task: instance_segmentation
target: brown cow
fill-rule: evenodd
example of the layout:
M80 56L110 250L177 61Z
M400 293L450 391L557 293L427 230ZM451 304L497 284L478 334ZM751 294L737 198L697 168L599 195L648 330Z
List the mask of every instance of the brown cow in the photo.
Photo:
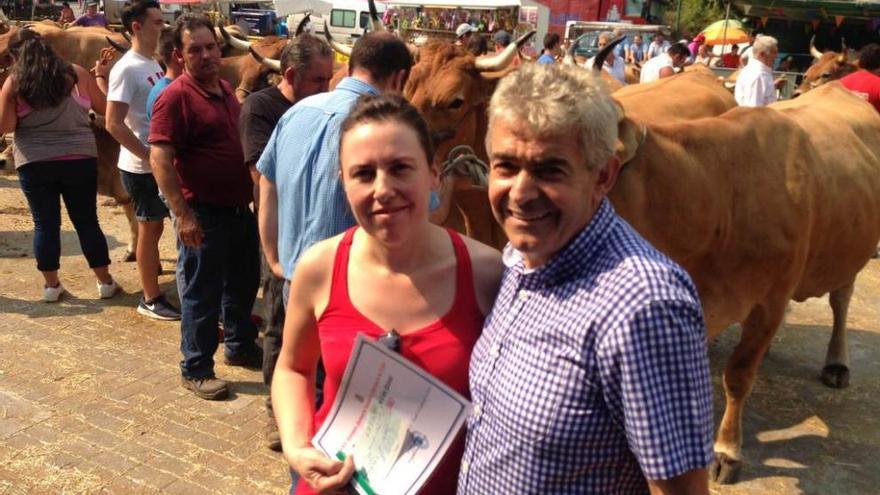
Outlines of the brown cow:
M839 79L849 74L858 70L858 65L852 58L844 43L842 41L842 51L838 53L831 51L823 53L818 51L814 46L815 36L810 40L810 53L814 58L814 62L806 71L800 86L795 91L795 96L798 96L806 92L830 81Z
M610 197L617 211L654 245L682 265L694 279L700 294L710 338L737 321L743 323L742 339L727 362L724 377L727 405L715 445L717 460L711 476L721 483L734 481L741 466L741 420L745 400L753 384L758 366L783 318L789 299L801 300L830 292L836 324L822 381L833 386L846 386L848 373L843 342L846 311L855 276L874 252L880 233L880 118L871 106L834 84L825 90L766 109L736 108L718 117L645 125L625 116L620 123L621 161L626 164Z
M107 36L119 43L126 43L121 34L111 32L103 28L97 27L74 27L67 29L63 29L47 24L37 23L28 26L28 28L38 32L43 40L53 49L58 56L64 60L81 66L90 70L101 55L101 49L108 47ZM13 26L5 33L0 35L0 67L8 67L11 63L8 49L9 43L21 27Z

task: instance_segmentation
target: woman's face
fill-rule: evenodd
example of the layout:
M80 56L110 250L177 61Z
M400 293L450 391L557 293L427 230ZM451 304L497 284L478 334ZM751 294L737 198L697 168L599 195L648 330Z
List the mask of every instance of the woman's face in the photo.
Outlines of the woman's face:
M358 224L374 237L389 245L406 243L428 219L428 212L430 192L439 186L439 177L435 169L430 167L415 130L405 124L395 121L363 123L346 132L342 139L340 161L344 187L346 195Z

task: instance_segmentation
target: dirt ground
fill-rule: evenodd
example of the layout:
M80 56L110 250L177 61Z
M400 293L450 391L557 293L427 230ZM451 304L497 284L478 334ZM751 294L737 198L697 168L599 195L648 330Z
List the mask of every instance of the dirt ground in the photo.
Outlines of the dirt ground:
M125 251L126 229L121 208L100 206L100 219L111 249L112 272L126 292L109 301L100 301L71 225L65 219L62 236L62 280L70 294L59 304L39 303L41 282L32 254L32 221L15 176L0 176L0 494L69 493L284 493L288 480L283 459L262 445L264 388L259 372L217 365L218 376L233 381L233 397L223 402L202 401L185 392L179 385L179 325L150 321L134 312L139 296L135 264L116 262ZM830 333L831 315L825 298L794 305L761 370L744 418L744 453L747 459L738 485L711 487L714 495L821 493L846 494L880 493L880 414L880 325L877 318L880 295L880 263L872 261L858 280L850 314L851 386L844 390L831 390L820 384L819 375ZM719 373L740 332L733 327L710 346L715 387L716 424L724 407ZM160 279L163 289L176 300L173 273L175 253L169 225L161 246L165 273Z

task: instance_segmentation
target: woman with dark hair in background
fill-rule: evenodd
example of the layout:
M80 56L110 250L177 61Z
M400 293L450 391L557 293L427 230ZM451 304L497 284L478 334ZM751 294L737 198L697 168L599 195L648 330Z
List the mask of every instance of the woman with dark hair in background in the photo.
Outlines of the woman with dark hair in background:
M60 198L63 198L84 254L97 279L98 294L102 299L111 297L120 289L108 271L109 259L107 242L98 222L96 207L97 183L97 153L95 139L89 124L88 108L100 114L104 113L106 101L90 74L84 68L62 61L35 31L25 28L16 33L9 47L13 62L11 73L0 90L0 133L14 132L14 158L22 189L30 206L35 226L34 248L38 269L45 279L43 301L56 302L65 290L59 279L60 255Z
M62 2L62 7L60 15L57 22L63 25L74 22L77 19L73 11L68 2Z
M482 56L487 54L488 50L488 41L484 35L478 33L472 36L468 42L466 49L476 57Z

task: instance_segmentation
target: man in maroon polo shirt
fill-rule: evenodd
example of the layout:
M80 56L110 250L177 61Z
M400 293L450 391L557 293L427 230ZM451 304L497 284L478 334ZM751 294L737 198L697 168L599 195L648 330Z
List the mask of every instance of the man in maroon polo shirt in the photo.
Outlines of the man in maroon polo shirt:
M202 399L219 400L228 396L228 383L215 377L213 356L218 346L217 329L219 318L223 318L226 364L260 368L263 353L255 343L256 329L250 317L259 283L259 244L255 218L248 206L252 198L252 183L240 143L238 125L240 107L229 84L219 78L220 52L211 21L203 15L186 14L177 19L174 29L175 56L183 59L186 71L167 87L154 106L149 135L151 165L159 186L175 219L178 241L177 283L181 302L181 369L183 386Z

